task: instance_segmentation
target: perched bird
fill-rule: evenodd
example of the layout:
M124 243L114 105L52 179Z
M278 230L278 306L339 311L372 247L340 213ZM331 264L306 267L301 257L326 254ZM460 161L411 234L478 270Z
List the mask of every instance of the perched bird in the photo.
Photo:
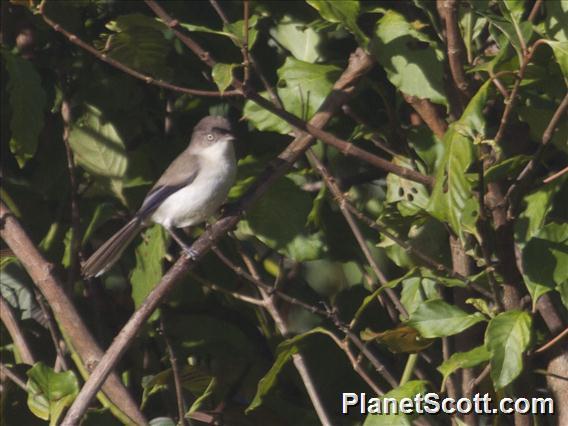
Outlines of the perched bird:
M194 128L189 146L173 161L146 196L140 208L132 219L92 254L82 267L82 273L86 278L100 275L108 270L119 258L124 250L140 230L152 222L162 225L187 253L191 257L196 255L178 235L176 228L182 228L204 222L221 206L235 180L237 167L233 143L235 139L230 122L226 118L215 116L206 116Z

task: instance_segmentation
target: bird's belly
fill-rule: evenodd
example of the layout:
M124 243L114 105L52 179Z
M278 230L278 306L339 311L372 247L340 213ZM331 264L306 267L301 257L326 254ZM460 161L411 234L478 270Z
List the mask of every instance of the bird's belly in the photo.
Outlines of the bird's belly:
M209 173L201 172L195 180L188 186L179 190L170 196L156 209L151 218L153 222L161 224L167 228L172 227L186 227L200 223L208 219L220 206L226 199L228 192L234 181L234 170L215 170Z

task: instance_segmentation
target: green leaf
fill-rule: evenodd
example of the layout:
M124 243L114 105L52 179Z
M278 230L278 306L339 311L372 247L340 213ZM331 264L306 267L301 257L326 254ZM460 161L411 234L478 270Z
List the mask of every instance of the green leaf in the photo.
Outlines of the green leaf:
M386 71L388 78L393 85L406 94L429 100L438 104L447 105L443 79L444 72L443 63L443 54L440 48L426 35L419 31L424 25L417 21L408 22L404 16L390 9L377 23L375 34L369 45L369 49Z
M168 417L158 417L153 419L149 421L149 426L176 426L177 424L174 420Z
M218 87L220 92L223 93L231 83L233 79L233 69L237 67L237 64L232 64L216 63L213 67L212 72L212 76L214 81Z
M323 334L330 335L331 332L321 327L317 327L307 332L286 340L278 345L276 352L276 359L271 368L258 383L257 391L252 401L245 411L246 414L259 407L262 403L264 398L272 387L276 384L277 376L285 365L293 356L299 352L299 345L305 338L315 334Z
M525 43L528 44L528 42L532 36L533 30L531 23L527 21L523 22L519 22L510 16L499 16L492 13L484 12L477 12L487 18L491 25L490 30L494 38L498 42L500 49L506 49L506 42L508 41L515 49L520 60L522 60L523 55L522 46L519 37L522 37ZM497 35L501 32L506 40L504 40ZM495 32L495 27L499 32Z
M526 155L518 155L506 159L495 164L489 167L485 172L484 178L486 182L493 182L501 180L512 177L517 175L531 158L530 156Z
M428 204L429 196L428 191L424 185L405 179L390 172L387 176L387 188L386 201L390 203L396 203L398 209L403 216L413 216L426 209ZM412 163L408 160L394 157L392 162L403 167L412 168Z
M357 19L360 13L360 5L358 0L305 0L308 4L317 10L324 19L330 22L342 24L345 28L353 34L360 46L365 47L368 42L368 38L362 31L357 23Z
M224 32L230 35L233 40L237 46L241 47L244 42L244 20L240 20L233 23L229 23L224 25ZM248 48L251 49L255 44L258 32L256 26L258 22L258 18L255 14L249 17L248 24Z
M169 30L165 25L154 19L138 13L119 16L115 21L110 21L106 27L113 32L105 42L105 52L114 59L146 74L157 76L164 79L171 79L174 70L167 66L167 57L170 52L172 44L165 36L165 32Z
M246 235L255 236L270 247L277 250L298 261L304 261L318 258L323 248L323 244L317 235L306 233L305 225L312 206L312 197L300 188L290 178L286 177L277 181L260 200L256 202L243 220L238 224L238 231Z
M491 353L491 377L497 391L510 384L521 372L523 368L523 353L527 348L530 342L532 319L528 313L521 311L508 311L498 315L490 321L486 330L485 339L485 344Z
M552 49L556 60L559 65L563 75L566 83L568 84L568 41L562 41L564 42L556 41L551 41L547 40L546 42Z
M270 29L270 34L280 45L286 49L297 59L305 62L314 63L320 56L317 49L321 39L320 35L312 28L304 23L294 20L294 18L286 14L276 26Z
M127 157L124 143L118 132L113 124L109 122L105 122L100 110L92 106L88 106L87 112L72 125L69 136L69 143L75 155L76 161L88 171L94 174L115 179L119 179L123 177L127 169Z
M457 334L466 329L486 319L479 311L473 314L469 314L460 309L441 300L430 300L419 306L407 322L408 325L417 329L423 337L430 338L443 337Z
M131 279L132 289L132 297L136 309L140 306L150 292L160 280L163 274L162 267L162 262L166 249L165 243L166 241L164 229L159 225L154 225L145 232L143 236L143 241L137 246L135 251L136 257L136 265L132 273Z
M533 304L537 303L538 297L560 285L568 280L568 224L550 223L542 228L539 233L527 243L523 250L522 263L523 261L523 271L526 285L533 298Z
M421 277L410 277L402 281L401 302L411 316L421 304L422 305L427 300L439 299L440 297L436 289L436 283L433 279Z
M123 194L123 179L126 173L128 161L124 142L113 124L104 121L101 111L92 106L88 105L87 112L72 125L69 135L69 144L75 155L76 162L92 174L103 178L102 183L105 188L116 195L123 204L127 204Z
M50 420L50 425L56 425L64 410L71 405L79 390L79 385L75 374L71 371L56 373L49 367L40 362L35 364L27 373L29 379L26 385L28 389L28 406L33 413L38 417L44 420Z
M393 398L399 401L403 398L408 398L412 399L417 395L426 393L428 386L428 382L421 380L415 380L413 381L409 381L403 385L388 392L381 398L376 398L376 409L372 407L372 402L369 398L367 402L368 412L371 413L381 408L381 400L385 400L387 398ZM368 414L362 426L411 426L412 422L413 416L407 414L400 413L396 414Z
M485 345L483 345L466 352L461 352L455 353L448 359L441 364L437 369L443 376L443 380L442 387L451 373L461 368L472 368L490 359L491 355Z
M185 415L187 416L193 413L199 409L206 400L214 394L217 385L217 381L216 377L212 377L207 387L203 393L195 400Z
M490 82L486 82L479 90L469 103L459 120L450 126L444 137L445 152L436 174L436 183L434 187L428 208L429 212L440 221L447 222L455 233L463 240L465 232L475 234L475 224L479 214L476 197L473 192L475 178L467 172L475 159L474 150L474 141L484 139L485 129L485 122L482 111L485 106L491 90Z
M11 137L9 142L10 150L16 158L19 166L23 167L27 161L34 156L38 143L38 139L44 123L44 112L46 104L46 95L42 87L40 76L31 62L20 57L4 49L0 50L9 78L7 86L11 109L10 127Z
M278 73L279 79L277 92L286 110L303 119L309 120L321 105L329 93L340 72L339 68L332 65L324 65L312 64L288 57L283 66L279 68ZM260 131L273 131L283 134L288 134L292 132L292 127L276 116L251 101L246 101L244 109L244 116ZM268 98L265 92L261 96Z
M543 2L546 12L543 24L547 37L559 41L568 41L568 2L564 0L562 1L555 1Z

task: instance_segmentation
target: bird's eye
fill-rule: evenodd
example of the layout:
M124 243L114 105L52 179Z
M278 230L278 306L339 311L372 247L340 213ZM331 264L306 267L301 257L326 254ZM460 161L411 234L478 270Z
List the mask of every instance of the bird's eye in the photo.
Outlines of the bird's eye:
M214 138L213 134L207 134L207 139L208 141L212 141Z

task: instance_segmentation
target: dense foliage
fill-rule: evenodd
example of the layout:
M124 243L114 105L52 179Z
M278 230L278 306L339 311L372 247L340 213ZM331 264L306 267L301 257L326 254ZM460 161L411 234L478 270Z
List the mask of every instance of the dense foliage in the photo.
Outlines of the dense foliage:
M76 327L84 322L104 351L181 253L159 225L148 227L107 274L92 280L81 279L80 264L136 211L147 191L175 156L186 147L193 125L205 115L225 115L238 123L239 173L223 215L232 215L232 206L246 206L244 216L177 284L139 331L115 369L123 383L108 384L120 393L125 385L143 414L154 425L190 424L263 425L374 425L445 424L568 424L568 346L566 340L568 297L568 210L567 161L568 3L564 1L258 1L210 2L2 1L2 142L1 377L0 417L5 425L60 423L101 355L87 359ZM434 391L455 398L488 392L494 400L506 397L554 397L556 416L363 415L358 408L341 415L342 391L403 398ZM278 111L283 109L306 122L338 91L335 82L347 75L358 87L343 106L337 104L323 134L288 167L281 164L286 147L305 133ZM84 425L120 424L136 418L124 400L98 394L84 417ZM357 79L348 74L355 50L375 63ZM71 298L81 317L72 321L60 311L61 298ZM18 222L40 251L20 247L27 236L13 237ZM267 190L250 207L242 202L265 184ZM64 291L56 301L47 283L51 276ZM205 226L187 231L188 242L207 233ZM287 167L285 177L263 181L280 167ZM34 266L47 272L45 283L33 273ZM209 54L199 56L192 42Z

